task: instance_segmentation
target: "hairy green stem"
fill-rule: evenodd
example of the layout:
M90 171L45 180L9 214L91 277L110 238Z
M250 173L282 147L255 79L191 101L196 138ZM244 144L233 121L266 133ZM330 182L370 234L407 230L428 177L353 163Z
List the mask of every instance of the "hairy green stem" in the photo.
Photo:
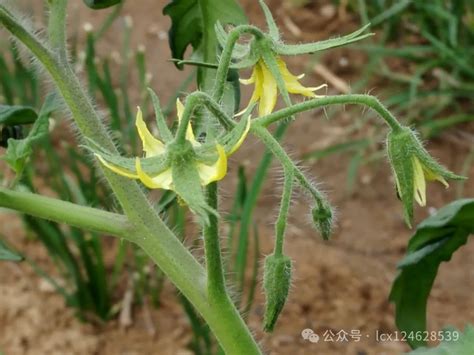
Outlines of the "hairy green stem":
M0 207L11 209L40 218L69 225L91 231L103 233L111 236L115 236L128 239L132 228L126 216L105 211L99 209L82 206L72 203L28 192L13 191L8 189L0 188Z
M118 176L112 172L102 169L104 174L121 205L132 227L128 238L138 244L166 274L177 287L191 302L205 319L227 354L259 354L260 352L248 329L230 300L226 297L219 300L218 310L210 305L206 290L206 283L207 275L204 269L168 228L161 219L139 187L134 181ZM26 30L14 16L4 6L0 4L0 23L28 48L46 69L52 77L70 110L75 121L83 136L93 140L109 151L116 152L115 147L99 117L74 73L67 62L60 62L52 53L35 35ZM32 210L24 213L37 213ZM57 222L64 222L58 218Z
M225 281L223 270L223 266L221 257L219 235L218 217L213 214L209 214L209 224L205 226L203 232L204 236L205 256L208 276L207 281L207 288L209 297L211 302L218 298L226 296ZM206 197L208 205L212 208L217 211L218 209L217 183L211 183L206 188Z
M239 234L239 244L237 249L236 266L238 278L238 283L241 290L243 287L243 277L247 261L248 245L247 238L242 237L247 234L250 226L252 213L258 197L263 185L264 180L272 160L272 151L266 150L253 179L249 195L245 200L241 220L241 226ZM287 106L292 106L291 99L288 92L283 78L278 68L278 65L270 49L268 47L267 50L263 50L263 58L267 66L274 77L277 83L278 88ZM275 140L280 140L284 135L293 116L289 115L287 120L282 121L278 126L274 134Z
M208 276L208 295L210 304L213 308L217 316L222 320L221 324L230 325L227 332L241 339L240 344L242 350L233 349L232 353L239 354L260 354L260 350L227 292L225 285L221 252L219 242L219 232L218 219L214 216L210 216L210 221L209 225L205 227L204 232L205 250ZM224 62L220 60L216 78L209 70L202 70L202 76L198 76L198 83L200 88L207 92L191 94L200 97L202 103L219 121L227 130L231 129L236 123L224 114L219 105L222 99L232 52L236 39L233 44L228 45L225 47L232 47L226 53L227 58ZM206 192L208 204L217 210L218 199L217 192L217 182L206 187ZM205 32L203 40L205 49L204 60L213 62L216 58L216 50L215 46L209 46L209 38L206 38L208 32ZM212 99L206 94L212 90L213 93ZM220 340L221 346L228 351ZM228 323L231 318L235 322ZM203 11L205 6L200 6ZM202 16L205 17L204 11Z
M347 95L338 95L312 99L280 110L266 116L261 117L254 120L255 123L265 127L275 122L285 119L290 116L299 113L326 106L340 104L355 104L369 107L377 113L388 125L393 131L398 131L402 129L401 124L396 119L375 96L356 94L349 94Z
M194 110L201 106L205 107L217 118L219 122L225 129L229 130L235 126L235 122L223 112L219 105L213 100L210 96L203 92L198 91L191 94L186 98L185 107L176 135L176 140L179 142L184 142L186 135L187 128Z
M54 50L57 54L61 61L67 62L66 35L66 12L67 8L68 0L48 0L49 12L50 10L48 21L48 32L49 42Z
M241 36L246 33L254 35L257 38L263 38L263 33L257 27L249 25L241 25L236 27L229 33L227 41L225 46L221 54L219 63L214 84L213 94L213 98L216 102L220 102L224 94L224 90L230 65L231 65L232 55L233 50L236 43Z
M308 179L287 154L280 144L270 132L264 127L255 122L251 125L251 132L263 142L269 151L270 151L275 155L282 165L285 171L291 171L301 187L307 190L320 205L324 201L324 197Z
M283 252L284 240L287 223L288 216L291 203L292 190L293 186L293 178L294 178L292 169L284 169L284 183L283 190L278 218L275 225L275 239L274 256L282 256Z
M190 293L189 298L196 296L197 302L206 302L206 299L199 299L204 291L206 274L202 267L183 245L179 241L159 217L138 185L133 181L117 175L110 171L100 166L106 178L134 228L136 235L140 235L137 244L149 241L159 244L154 249L155 253L152 257L184 293ZM0 5L0 22L22 42L38 59L50 74L68 106L77 125L83 136L93 140L113 153L117 151L100 119L74 73L67 63L60 63L52 53L32 34L22 27L4 6ZM195 277L191 277L190 270L194 273Z

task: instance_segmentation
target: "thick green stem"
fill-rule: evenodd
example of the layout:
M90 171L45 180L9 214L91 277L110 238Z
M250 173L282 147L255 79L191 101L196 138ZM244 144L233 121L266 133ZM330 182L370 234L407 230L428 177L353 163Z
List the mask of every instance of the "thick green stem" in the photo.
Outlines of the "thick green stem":
M61 61L67 62L66 37L66 13L68 1L66 0L48 0L48 5L50 11L48 21L48 32L49 42L54 50L57 54Z
M121 205L133 229L128 238L139 245L166 274L170 279L202 315L216 336L225 352L229 354L260 354L259 349L234 306L227 297L220 300L218 309L211 308L206 290L206 282L207 276L205 270L167 227L150 204L146 197L135 182L117 175L107 170L102 170L105 176ZM116 149L105 128L74 73L68 63L58 61L51 51L45 47L39 39L24 28L20 23L4 6L0 4L0 22L21 42L26 46L43 65L52 77L70 110L77 125L83 136L93 140L110 151L115 153ZM36 211L25 211L30 214Z
M221 326L225 326L229 335L233 335L241 344L241 350L234 349L228 354L260 354L258 347L247 328L239 313L228 295L225 284L224 270L222 261L219 237L219 231L218 218L214 215L209 215L209 223L204 229L204 236L205 256L208 276L207 279L207 289L209 301L209 305L215 314L220 320ZM217 211L218 205L217 183L211 183L206 188L207 203Z
M374 110L389 126L394 131L398 131L402 129L401 125L395 118L376 97L368 95L350 94L346 95L338 95L312 99L277 111L269 115L258 118L253 122L265 127L273 123L302 112L307 111L326 106L340 104L354 104L367 106Z
M63 223L86 230L98 232L127 239L129 238L132 227L126 216L105 211L98 209L82 206L72 203L32 193L16 191L0 188L0 207L11 209L40 218L56 222Z
M155 245L153 258L163 270L177 285L180 290L190 298L191 302L206 304L205 291L205 284L206 274L203 268L168 228L155 211L142 191L135 182L117 175L106 169L102 171L129 219L135 230L136 242L140 245L149 241L161 240L156 247ZM52 53L32 34L22 27L4 6L0 5L0 22L22 42L41 62L52 77L70 110L75 121L83 136L93 140L109 151L116 152L116 149L100 119L74 73L67 63L60 63Z
M222 297L226 297L225 278L224 278L219 237L219 230L218 219L216 215L209 215L209 224L204 227L204 235L205 257L207 269L207 288L210 302ZM218 210L217 183L211 183L206 188L206 197L208 205L213 209Z

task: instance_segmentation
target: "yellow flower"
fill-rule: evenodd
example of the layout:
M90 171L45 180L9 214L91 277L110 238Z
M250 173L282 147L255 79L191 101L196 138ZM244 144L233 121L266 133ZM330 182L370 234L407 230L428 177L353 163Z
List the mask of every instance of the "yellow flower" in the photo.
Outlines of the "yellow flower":
M278 92L277 82L264 61L261 58L255 65L251 77L248 79L241 79L240 82L245 85L254 84L255 86L252 96L249 103L249 106L259 101L259 116L264 116L270 114L273 110L276 104ZM279 71L284 81L288 93L295 94L299 94L308 97L318 97L314 92L327 86L326 83L318 87L305 87L298 81L304 77L304 73L298 76L293 75L287 68L286 63L278 56L277 61Z
M142 143L145 157L141 158L137 157L133 159L110 156L104 152L95 154L101 163L109 169L118 174L133 179L138 179L147 187L153 189L160 189L175 190L173 168L180 164L188 167L191 163L196 170L200 181L200 185L204 186L216 181L223 179L227 172L227 158L238 149L244 140L250 128L250 117L240 125L239 136L229 134L223 138L224 143L209 144L205 145L196 140L191 124L189 123L186 132L186 140L192 149L185 147L175 147L173 151L179 152L172 154L168 145L174 145L174 141L165 144L150 133L144 121L139 107L136 118L136 127ZM180 123L184 108L181 102L177 99L177 115Z
M440 181L446 188L450 187L444 177L432 171L422 164L419 159L415 156L413 156L412 159L414 178L414 197L420 206L426 206L426 180L431 181Z

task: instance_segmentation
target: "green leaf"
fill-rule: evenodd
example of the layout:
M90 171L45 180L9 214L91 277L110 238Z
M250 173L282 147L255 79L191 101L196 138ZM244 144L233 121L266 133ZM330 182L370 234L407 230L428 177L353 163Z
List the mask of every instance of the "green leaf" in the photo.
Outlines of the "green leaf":
M436 348L429 348L423 347L406 354L409 355L467 355L473 353L474 345L474 328L471 324L466 326L463 334L454 328L448 328L439 333L447 340L442 341Z
M84 2L89 8L94 9L102 9L107 8L118 4L123 0L84 0Z
M0 240L0 261L13 261L17 262L23 260L23 257L10 249Z
M173 58L178 59L183 59L186 50L190 44L195 51L200 50L206 53L206 49L201 48L203 35L206 37L206 46L210 48L214 51L217 45L217 41L214 27L218 20L223 24L232 24L236 25L246 23L246 18L242 10L236 1L232 0L209 0L205 1L193 0L173 0L163 9L163 14L171 17L172 25L169 34L170 47L172 51ZM215 62L215 58L210 58L211 62ZM208 58L204 58L204 61L209 62ZM180 68L183 66L176 65Z
M38 117L29 133L27 137L19 140L10 138L8 141L8 147L5 155L0 158L5 160L12 170L13 169L17 175L17 177L21 175L28 159L33 151L32 146L48 134L49 122L49 115L58 108L58 102L55 95L48 95Z
M218 23L238 25L247 23L246 16L236 0L173 0L164 8L163 13L171 17L172 25L168 36L173 58L181 60L190 44L193 48L193 54L191 59L211 64L217 63L218 49L219 45L215 28ZM224 92L223 106L229 109L228 114L233 114L232 110L240 105L240 88L237 71L227 81ZM215 80L215 70L208 68L199 68L197 77L199 89L208 92L213 88ZM201 123L201 119L196 119L196 125L198 134ZM176 66L181 69L182 63L175 62Z
M410 240L408 245L407 254L398 265L399 273L394 281L390 295L390 300L396 304L396 323L399 329L406 332L421 332L426 330L426 315L427 301L440 264L444 261L449 261L456 250L467 242L468 236L474 232L474 199L463 199L454 202L442 208L438 212L421 223L418 227L416 232ZM414 348L424 345L423 341L414 339L408 339L409 344Z
M202 34L202 26L201 15L198 2L197 0L174 0L163 9L163 14L171 17L172 25L169 31L169 42L173 58L178 59L184 59L184 53L190 44L196 50L201 42ZM182 65L177 64L178 68L182 69Z
M16 106L0 105L0 125L4 125L8 126L19 125L32 124L37 118L37 114L33 108L26 106Z

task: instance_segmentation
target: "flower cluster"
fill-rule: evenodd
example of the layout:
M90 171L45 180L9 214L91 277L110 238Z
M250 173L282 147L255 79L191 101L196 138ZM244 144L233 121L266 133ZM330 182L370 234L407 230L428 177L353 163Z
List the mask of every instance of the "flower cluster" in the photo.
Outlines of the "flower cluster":
M144 185L151 189L165 189L175 191L179 196L193 211L206 220L209 213L216 213L206 204L201 187L222 179L227 174L227 160L242 144L250 129L250 115L245 117L229 131L222 134L216 138L201 142L196 139L190 120L183 121L185 106L177 99L178 130L174 138L165 123L162 115L158 114L157 125L164 130L160 132L162 140L154 137L147 127L143 119L142 111L138 108L136 119L136 127L143 146L144 157L127 158L113 155L91 142L90 143L97 158L105 167L118 174L127 178L140 180ZM179 132L184 132L184 137L180 136ZM156 112L161 112L158 106Z
M300 82L304 75L295 76L287 68L282 56L312 53L358 41L372 35L364 33L366 27L345 36L320 42L294 45L282 43L278 29L265 2L260 1L268 26L268 34L252 26L239 26L227 32L220 23L216 23L216 33L223 50L218 69L225 77L230 69L237 70L252 67L252 73L249 79L239 81L245 85L254 84L254 91L246 109L234 117L227 117L219 103L224 84L216 80L214 98L198 91L188 96L184 105L177 101L178 128L173 134L167 126L159 108L158 100L152 92L160 139L153 136L147 128L139 108L135 123L143 146L144 157L127 158L114 155L91 142L89 146L103 165L115 173L127 178L139 180L148 188L173 190L205 223L209 223L208 214L218 214L206 202L202 187L223 179L227 172L228 157L241 146L249 131L253 132L282 163L285 174L285 183L276 230L275 252L265 262L264 283L267 299L265 315L265 330L272 330L287 298L291 279L291 260L283 254L283 242L293 183L297 183L308 192L315 202L311 211L314 224L324 239L329 239L333 222L333 214L330 204L294 163L264 125L251 122L250 113L258 103L258 117L270 115L275 108L279 91L286 105L292 105L289 94L297 94L317 100L322 98L314 93L324 88L325 84L313 87L305 87ZM410 225L413 218L413 202L417 201L423 207L426 203L426 180L436 180L447 186L446 179L458 179L462 178L441 167L426 151L412 130L402 126L392 116L385 118L391 129L387 139L388 156L394 172L397 189L404 206L406 221ZM210 122L209 127L203 126L203 139L197 139L193 131L196 107L206 108L222 129L216 129L216 125ZM243 34L251 34L252 38L247 43L238 43L238 37ZM383 117L384 109L379 111ZM241 116L240 121L234 118Z

